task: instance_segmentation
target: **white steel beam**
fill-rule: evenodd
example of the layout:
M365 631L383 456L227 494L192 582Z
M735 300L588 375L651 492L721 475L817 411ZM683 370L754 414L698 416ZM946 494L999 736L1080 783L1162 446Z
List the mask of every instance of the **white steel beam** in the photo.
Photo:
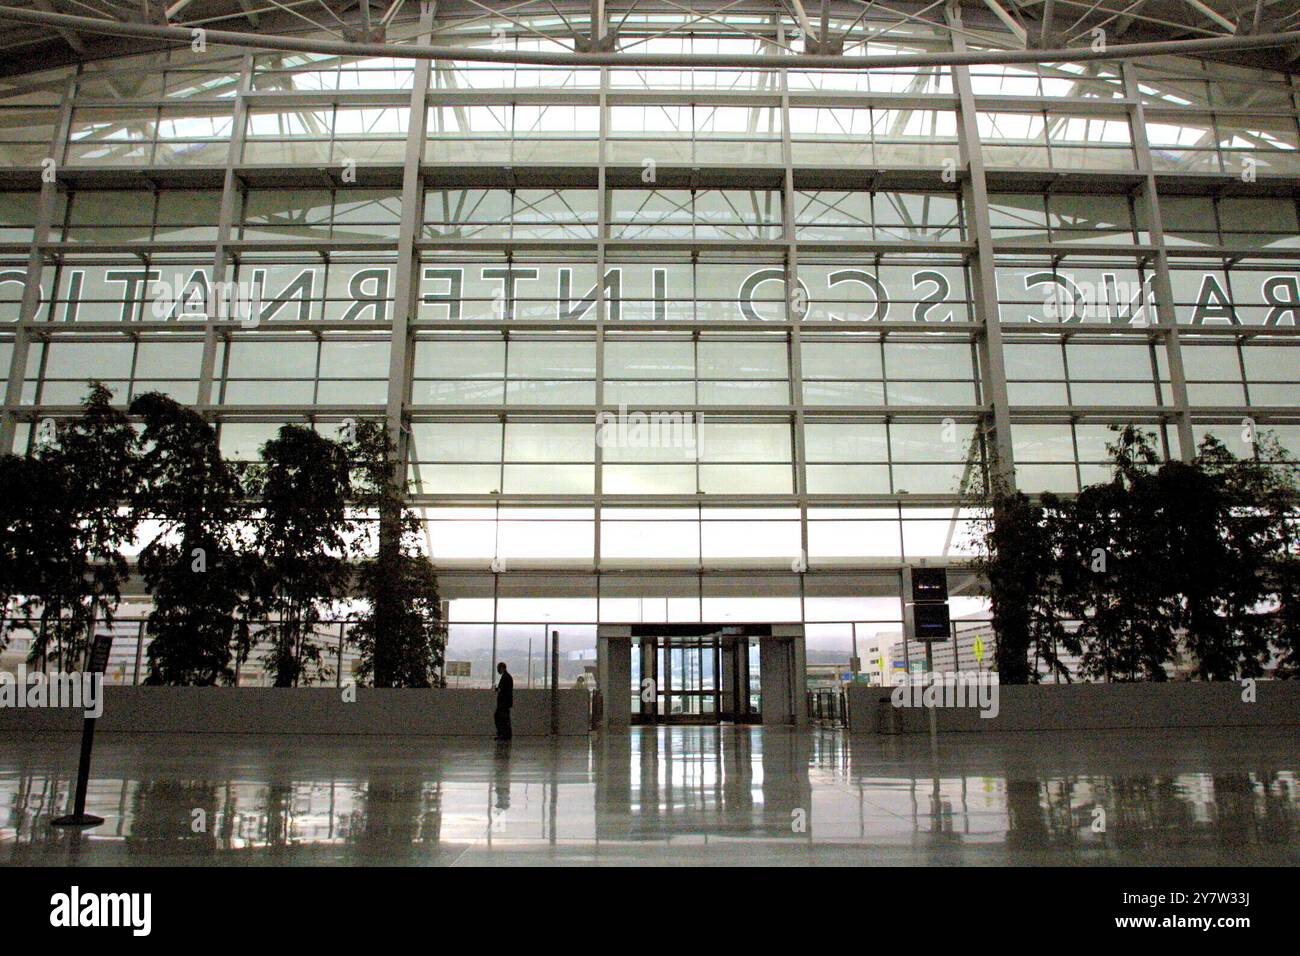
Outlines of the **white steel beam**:
M1200 0L1186 0L1187 4L1203 16L1230 32L1235 32L1237 25L1208 6Z
M389 26L394 18L400 12L405 0L392 0L390 7L381 18L381 24L385 27Z
M376 56L415 60L456 60L552 66L689 67L716 69L847 69L857 71L908 66L939 66L1113 60L1169 55L1190 55L1290 48L1300 43L1300 31L1228 36L1109 45L1101 49L1086 47L1046 50L995 50L923 52L853 57L800 54L632 54L625 51L585 53L547 49L531 50L436 46L420 44L361 43L305 37L208 30L208 42L251 49L322 53L343 56ZM0 6L0 20L66 28L84 33L189 43L192 39L189 27L109 21L105 19L52 13L31 9ZM271 4L297 16L302 16L274 0ZM316 28L338 34L304 16Z
M817 33L813 28L810 20L804 8L801 0L790 0L791 6L799 23L805 38L818 39Z
M985 4L997 17L1017 38L1022 45L1027 45L1027 32L997 0L984 0Z

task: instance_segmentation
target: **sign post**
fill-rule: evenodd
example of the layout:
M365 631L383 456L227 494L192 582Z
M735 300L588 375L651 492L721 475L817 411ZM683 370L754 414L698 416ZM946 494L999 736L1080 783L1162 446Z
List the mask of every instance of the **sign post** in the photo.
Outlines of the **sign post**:
M50 821L53 826L87 828L101 825L105 819L85 812L91 757L96 719L86 716L83 720L83 728L73 813ZM101 634L94 637L90 654L89 671L93 679L97 676L101 681L106 670L113 640L113 634Z
M917 567L904 567L903 579L905 602L904 614L913 637L925 643L925 666L927 683L932 686L936 681L934 670L933 642L946 640L953 636L950 617L947 575L945 568ZM932 750L937 747L937 710L932 706L929 710L929 718ZM957 653L954 640L954 661Z

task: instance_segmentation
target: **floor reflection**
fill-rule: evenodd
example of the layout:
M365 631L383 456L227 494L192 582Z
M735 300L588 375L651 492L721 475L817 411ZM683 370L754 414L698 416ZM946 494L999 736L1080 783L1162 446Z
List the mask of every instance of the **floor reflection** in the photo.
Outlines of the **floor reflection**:
M0 864L510 864L514 863L819 864L1293 864L1300 860L1297 771L1300 758L1293 734L1267 731L952 736L932 747L928 738L849 738L839 732L749 728L678 727L587 739L491 741L360 737L283 739L255 736L100 735L87 806L107 822L84 835L57 831L48 822L69 806L79 739L74 735L0 735Z

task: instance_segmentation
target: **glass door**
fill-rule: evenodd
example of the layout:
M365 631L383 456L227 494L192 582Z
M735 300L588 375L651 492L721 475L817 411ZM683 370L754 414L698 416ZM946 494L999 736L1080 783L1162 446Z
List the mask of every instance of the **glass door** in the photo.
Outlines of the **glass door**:
M670 723L714 723L719 719L718 684L719 662L719 644L716 638L701 637L697 638L667 638L660 645L660 674L664 699L661 713Z
M632 718L634 723L717 723L720 715L720 644L716 637L675 637L644 637L633 647L633 697Z

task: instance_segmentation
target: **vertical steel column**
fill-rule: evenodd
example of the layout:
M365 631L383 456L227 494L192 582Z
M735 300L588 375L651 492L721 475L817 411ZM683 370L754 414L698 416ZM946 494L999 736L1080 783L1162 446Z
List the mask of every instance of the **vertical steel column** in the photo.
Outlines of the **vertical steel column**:
M340 621L338 625L337 661L336 674L336 687L341 688L343 684L343 662L346 639L346 622Z
M428 108L428 100L433 62L428 59L415 62L404 159L401 214L398 237L393 322L391 333L390 364L386 410L386 421L396 456L396 480L405 493L408 462L409 433L405 420L406 409L410 400L414 352L410 323L419 309L419 261L415 243L423 216L423 181L420 168L424 147ZM435 3L422 2L420 8L420 35L427 44L431 35L435 13Z
M196 406L199 413L208 416L214 412L213 387L217 372L215 364L220 324L233 316L217 314L219 302L244 301L243 295L235 297L218 294L227 271L227 245L231 238L238 199L236 184L236 170L242 161L247 125L247 95L251 89L251 79L253 71L253 54L247 53L241 58L241 69L232 121L232 134L228 150L219 211L218 229L211 270L212 279L206 304L206 317ZM257 322L259 317L251 314L248 318L251 324ZM257 306L258 297L250 295L248 300Z
M807 570L809 543L806 467L805 416L802 375L801 324L811 307L811 301L801 294L798 272L798 248L794 206L793 155L789 118L790 108L788 72L782 69L777 71L780 93L781 149L783 168L782 209L782 234L785 247L785 312L788 326L788 374L793 423L792 446L794 473L794 488L800 520L800 553L797 557L798 567ZM803 615L805 577L801 572L798 577L801 620ZM778 18L775 25L778 44L784 44L784 23Z
M42 180L22 296L5 393L3 414L0 418L0 454L12 452L31 341L32 325L41 306L41 283L43 271L43 244L48 241L54 213L58 204L58 188L57 177L65 160L73 103L77 87L77 78L74 74L65 84L49 148L49 157L54 163L54 178L42 176Z
M1121 65L1125 97L1130 101L1128 109L1131 133L1139 171L1142 177L1141 197L1146 213L1150 242L1155 248L1154 272L1153 277L1158 319L1155 326L1165 346L1181 460L1190 462L1195 453L1185 374L1182 358L1176 312L1158 193L1145 126L1145 118L1136 76L1131 62L1125 60ZM1148 301L1144 291L1143 298L1144 304Z
M605 285L606 261L610 199L608 194L607 165L609 69L601 66L598 111L597 221L595 286L596 290L595 308L596 348L595 371L596 437L600 435L599 416L605 404L605 329L608 316L608 305ZM603 491L603 449L597 440L594 445L593 552L593 568L597 573L597 597L599 602L599 572L601 565L601 522Z
M138 623L136 649L132 685L137 687L140 683L140 676L143 652L144 635L147 622L142 620Z
M983 400L993 407L994 472L1008 490L1015 490L1015 480L1008 396L998 304L994 250L988 211L988 193L976 117L976 110L968 66L953 66L952 72L959 99L959 137L961 154L966 163L968 178L967 189L963 190L968 226L974 233L976 247L971 270L976 311L983 328L978 344L983 366L981 370L981 388ZM955 0L949 0L946 10L954 52L966 52L960 9Z

